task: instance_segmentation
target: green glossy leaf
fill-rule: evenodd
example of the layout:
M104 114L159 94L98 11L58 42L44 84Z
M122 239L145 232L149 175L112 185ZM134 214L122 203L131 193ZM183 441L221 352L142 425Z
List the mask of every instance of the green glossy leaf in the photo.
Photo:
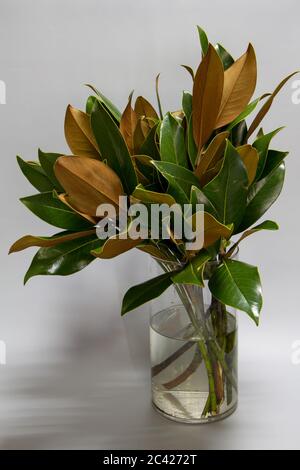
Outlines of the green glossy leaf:
M247 206L241 223L237 230L240 232L246 229L255 223L271 206L276 200L280 194L283 186L285 174L285 166L283 162L279 166L264 178L252 185L249 192Z
M178 284L188 284L197 285L203 287L204 285L203 275L205 266L207 262L211 257L209 253L205 250L203 250L180 271L172 277L173 283Z
M173 163L179 165L183 167L187 167L187 156L186 152L184 130L181 124L169 113L167 113L164 118L161 125L160 130L160 148L161 160L167 162Z
M203 55L205 55L206 54L208 50L209 44L208 38L205 32L201 27L197 25L197 27L200 43Z
M238 147L246 143L247 127L246 121L244 120L243 120L234 127L231 131L230 136L230 140L232 143L234 147Z
M239 225L243 217L244 211L246 207L248 179L247 171L241 159L239 154L228 140L226 148L225 155L222 168L216 177L207 184L202 190L215 209L218 215L217 219L221 222L226 225L233 223L236 228Z
M192 96L189 92L185 91L183 91L182 102L182 108L186 118L186 119L188 123L190 119L192 114Z
M114 119L119 123L120 122L122 113L120 112L118 108L95 87L89 84L85 85L90 88L95 92L97 99ZM95 104L94 102L93 105Z
M46 248L44 247L39 249L32 262L24 278L24 283L26 283L31 277L39 275L59 275L63 276L72 274L81 270L91 263L96 258L91 254L91 250L95 249L103 244L103 240L98 239L96 235L90 235L90 236L70 241L51 247Z
M223 64L224 70L226 70L234 63L234 59L233 58L230 54L222 45L218 43L215 47L216 50Z
M289 153L289 152L280 151L274 150L269 150L267 154L266 162L265 165L261 178L262 179L264 178L280 165Z
M176 272L170 272L161 275L155 278L149 280L141 284L131 287L126 293L123 299L122 308L122 315L161 295L166 289L172 285L172 277Z
M241 310L247 313L255 322L258 326L259 320L259 316L262 306L262 299L260 278L257 268L248 264L232 260L224 260L222 264L215 271L209 282L209 287L213 296L223 303L234 308Z
M19 199L25 206L37 216L46 222L54 226L64 229L78 231L90 228L92 224L86 220L77 213L74 212L59 200L53 197L52 191L39 194Z
M50 191L53 189L53 185L47 176L43 169L38 163L32 162L27 162L23 160L17 155L17 161L20 168L22 172L27 179L38 191L43 192Z
M91 116L91 124L103 160L107 161L109 166L115 171L120 178L127 194L131 194L138 183L129 151L123 138L118 128L110 116L102 105L98 103L95 103Z
M170 195L165 193L161 193L153 191L146 190L142 185L138 185L132 195L134 197L138 199L144 203L153 204L166 204L170 206L171 206L176 203L175 199Z
M143 143L140 148L140 154L142 155L146 155L150 157L155 160L160 160L160 155L157 144L156 140L157 130L158 125L154 125L151 129Z
M56 162L56 160L63 154L55 153L46 153L39 149L38 151L39 159L41 165L44 171L51 182L52 184L52 188L53 188L60 192L64 192L64 190L57 179L54 172L54 166Z
M196 206L196 204L203 204L204 206L204 210L215 217L216 219L218 216L217 211L216 209L211 202L199 188L195 186L192 186L191 190L190 199L190 203L194 206Z
M283 129L283 127L281 127L267 134L261 136L256 139L252 146L257 149L259 157L258 167L257 169L256 176L256 180L260 179L264 170L265 165L267 157L269 147L270 143L273 138L279 131Z
M86 102L86 113L90 115L92 111L94 104L97 99L96 97L91 95L92 96L89 96Z
M169 183L169 189L168 191L176 200L179 204L189 203L190 193L192 186L199 186L199 182L195 175L189 170L185 168L179 166L173 163L152 161L152 163L158 170L166 179Z

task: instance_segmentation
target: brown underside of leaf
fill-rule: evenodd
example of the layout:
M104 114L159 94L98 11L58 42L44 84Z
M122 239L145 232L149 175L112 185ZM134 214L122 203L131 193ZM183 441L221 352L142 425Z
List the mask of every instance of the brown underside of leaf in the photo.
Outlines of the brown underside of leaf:
M193 89L192 107L193 109L193 132L194 138L199 150L201 150L202 146L206 143L216 125L216 122L221 103L224 79L224 72L222 63L214 47L210 44L207 53L198 68L195 77Z
M131 155L134 153L134 134L137 123L137 115L131 104L132 98L132 93L129 98L128 103L121 117L120 124L120 131L126 143L128 148Z
M98 147L91 128L90 120L90 116L83 112L69 105L67 108L65 118L65 137L68 144L70 148L74 155L82 156L99 159L101 158L99 152Z
M217 134L215 138L211 142L206 150L200 154L199 162L194 172L199 179L202 186L203 186L207 183L207 179L205 176L209 170L213 169L224 155L226 144L226 140L230 134L227 132L223 132L218 134Z
M247 170L249 183L250 185L254 181L256 174L258 164L259 160L259 156L256 148L255 148L248 144L247 144L237 148L237 150L240 155Z
M67 235L50 238L46 238L29 235L24 236L15 242L11 247L9 251L9 255L11 253L18 252L31 247L52 247L64 242L76 239L85 237L95 233L95 229L84 231L71 233Z
M75 156L63 156L58 159L55 166L55 174L60 183L67 193L69 203L79 211L92 216L96 216L97 207L102 203L111 203L118 207L119 198L124 192L120 179L113 170L101 161Z
M252 45L249 44L247 51L224 72L224 85L221 104L215 127L216 128L220 128L233 121L245 108L249 102L255 90L257 78L257 69L255 52Z

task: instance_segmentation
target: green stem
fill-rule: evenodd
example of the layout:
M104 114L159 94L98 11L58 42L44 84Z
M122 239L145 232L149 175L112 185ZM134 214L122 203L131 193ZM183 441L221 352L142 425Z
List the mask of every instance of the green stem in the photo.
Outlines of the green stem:
M210 406L211 412L216 413L217 413L217 400L215 388L214 376L212 364L209 357L206 345L204 340L199 340L198 343L199 348L206 367L209 388Z

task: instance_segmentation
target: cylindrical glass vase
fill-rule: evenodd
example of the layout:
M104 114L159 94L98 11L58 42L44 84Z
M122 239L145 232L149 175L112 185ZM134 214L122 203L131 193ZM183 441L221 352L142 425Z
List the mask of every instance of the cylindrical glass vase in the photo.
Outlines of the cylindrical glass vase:
M216 263L210 263L207 267L205 273L205 287L193 285L178 284L171 287L160 297L151 303L150 336L152 388L152 402L156 410L168 418L176 421L188 423L206 423L222 419L233 413L237 406L237 324L235 312L211 296L207 284L210 274L216 267ZM156 265L165 272L178 268L174 263L156 260Z

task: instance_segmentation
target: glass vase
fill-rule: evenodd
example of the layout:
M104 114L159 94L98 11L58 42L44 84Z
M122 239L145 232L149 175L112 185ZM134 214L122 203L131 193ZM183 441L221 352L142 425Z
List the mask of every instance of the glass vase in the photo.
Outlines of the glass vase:
M166 417L176 421L188 423L205 423L222 419L234 412L237 406L238 391L237 386L237 323L235 311L212 297L207 285L210 275L217 266L216 262L212 262L207 265L205 272L205 286L178 284L171 287L160 297L151 303L150 335L152 390L152 402L155 409ZM155 260L155 264L160 270L167 272L178 268L178 263Z

